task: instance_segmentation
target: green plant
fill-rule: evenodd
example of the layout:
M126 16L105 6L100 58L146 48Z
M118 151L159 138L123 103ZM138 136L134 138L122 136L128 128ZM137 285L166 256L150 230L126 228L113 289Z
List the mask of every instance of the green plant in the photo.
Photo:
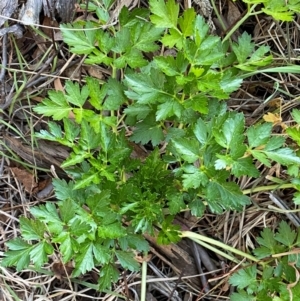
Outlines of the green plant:
M245 129L245 119L243 113L229 112L224 101L239 88L247 72L253 72L273 62L267 46L256 47L248 34L244 33L231 47L229 42L209 34L209 29L203 18L189 8L179 17L179 6L173 1L151 0L149 9L136 9L130 12L124 7L119 16L119 26L105 29L94 29L99 25L89 21L61 26L64 40L70 47L70 52L86 55L85 64L101 64L111 71L111 77L104 83L87 76L84 86L67 80L64 93L59 91L50 91L47 98L33 110L38 113L53 118L47 129L36 134L37 138L58 142L72 149L70 156L61 164L70 177L71 181L53 179L57 203L49 203L31 209L32 218L20 217L21 237L7 242L9 249L1 264L5 266L16 266L19 271L25 268L32 262L37 269L48 261L49 255L58 254L63 263L74 262L73 278L102 265L99 281L99 288L104 289L119 278L116 259L123 268L136 271L139 267L133 251L148 252L148 244L141 234L146 233L154 234L154 226L161 229L157 240L162 243L177 242L180 238L180 227L172 223L174 216L182 210L190 209L193 215L201 216L207 207L213 212L220 213L224 210L240 210L251 201L241 190L234 179L242 176L259 177L259 172L254 164L256 160L269 167L275 161L287 167L287 173L297 178L300 159L293 150L285 146L285 136L272 136L272 123L265 123ZM151 152L147 159L132 156L133 142L147 145ZM159 153L158 145L166 145L164 156ZM174 55L165 54L162 49L174 49ZM132 132L129 138L125 130L128 126ZM106 0L104 11L110 6Z
M227 34L224 39L225 41L230 38L237 28L239 28L248 18L252 16L256 16L260 14L265 14L270 16L278 21L292 21L296 13L300 13L300 2L297 0L288 1L282 0L242 0L247 6L246 12L243 16ZM217 9L215 7L215 11L218 15ZM215 6L214 1L210 2ZM220 16L218 20L221 20Z
M231 276L229 282L238 288L238 292L232 294L230 300L235 301L283 301L298 300L300 297L300 291L299 274L298 270L300 265L299 251L300 241L300 231L298 228L298 233L291 229L287 223L283 221L279 224L278 230L274 235L270 228L265 228L257 239L260 246L252 251L259 261L258 264L251 264L246 267L241 269Z

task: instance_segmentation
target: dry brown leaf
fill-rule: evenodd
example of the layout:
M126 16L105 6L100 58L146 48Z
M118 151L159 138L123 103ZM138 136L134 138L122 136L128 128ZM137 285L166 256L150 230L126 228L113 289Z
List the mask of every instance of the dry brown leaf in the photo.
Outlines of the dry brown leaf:
M272 125L278 125L282 123L282 119L280 115L277 113L274 114L270 112L269 112L263 116L263 118L266 122L270 122L274 124Z
M144 261L149 262L152 258L152 254L148 254L145 256L135 255L135 260L140 263L143 263Z
M270 122L273 123L273 126L280 125L283 130L285 130L287 127L285 123L281 121L283 120L282 119L281 116L277 113L274 114L269 112L263 116L263 118L266 122Z
M40 29L49 37L53 36L52 35L53 29L49 27L57 27L59 30L58 26L59 26L56 20L54 20L51 18L47 16L44 16L42 24L43 26L45 26Z
M12 167L10 168L16 179L20 182L21 182L24 187L26 192L31 193L36 186L37 188L37 183L36 183L34 175L26 170L18 168L19 167Z
M228 6L227 21L230 28L233 24L234 24L240 19L241 15L241 13L238 8L232 1L228 1Z
M54 86L56 91L60 91L64 92L64 88L61 82L60 78L56 78L54 81Z
M61 279L67 277L71 275L74 268L72 264L72 263L68 262L70 263L63 264L62 262L58 261L59 262L55 262L51 265L51 269L52 271L58 279Z
M50 185L52 185L52 180L50 177L39 181L38 182L37 186L34 188L32 192L35 194L36 194L42 191L48 187Z
M280 97L276 98L275 98L269 101L268 104L271 108L272 107L280 108L282 104L283 99Z
M89 75L92 77L99 79L103 79L104 78L102 70L102 68L99 68L101 67L94 65L90 65L92 66L86 66L84 67Z
M139 145L131 142L129 142L130 146L134 147L133 148L131 155L131 158L137 159L137 158L142 160L142 161L146 159L148 155L146 150Z

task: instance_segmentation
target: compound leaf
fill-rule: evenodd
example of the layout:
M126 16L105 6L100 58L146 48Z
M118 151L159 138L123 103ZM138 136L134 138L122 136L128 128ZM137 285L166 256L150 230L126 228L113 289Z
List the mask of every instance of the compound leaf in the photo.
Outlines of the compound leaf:
M292 247L294 243L297 236L297 233L293 230L290 227L285 221L281 221L279 225L279 229L275 236L275 239L286 246L290 248Z
M93 248L93 244L91 242L87 242L89 243L81 244L80 249L80 251L75 258L75 268L72 274L75 277L79 276L80 274L84 274L88 271L92 270L94 266Z
M257 269L255 265L252 266L239 271L230 277L229 282L231 284L235 286L239 289L243 289L247 287L247 292L250 293L257 290L257 278L256 280L257 273Z
M165 0L150 0L150 10L152 14L150 17L151 22L154 24L158 27L168 28L172 28L177 29L177 25L179 10L179 5L175 3L175 0L168 0L165 4Z
M139 266L138 262L134 259L134 255L132 252L128 252L124 251L116 250L115 253L123 268L128 269L131 271L137 271L139 270Z

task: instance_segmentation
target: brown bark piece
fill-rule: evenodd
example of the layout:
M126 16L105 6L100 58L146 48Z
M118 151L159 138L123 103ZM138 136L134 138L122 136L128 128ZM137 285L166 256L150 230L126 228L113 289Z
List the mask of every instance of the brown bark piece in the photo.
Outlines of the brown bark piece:
M39 141L39 147L33 149L31 146L24 143L19 139L6 135L4 135L4 141L8 148L9 148L13 151L20 157L27 162L35 166L43 168L49 168L54 164L57 174L61 176L65 176L64 171L60 167L62 161L66 159L69 155L68 151L63 147L55 143Z
M228 7L227 20L229 27L233 26L241 17L241 13L237 6L231 1L228 1Z
M14 175L17 180L22 183L26 192L31 193L34 188L37 187L37 182L36 184L35 178L33 174L24 169L21 169L17 167L12 167L10 168Z
M54 262L51 267L52 272L54 273L57 278L61 280L63 278L69 277L72 273L74 269L74 268L71 262L64 264L60 261L56 261L58 262Z
M169 259L176 268L178 273L184 276L193 276L199 274L194 260L187 251L187 248L189 248L188 244L183 240L181 244L184 248L179 246L179 244L161 245L157 244L156 238L146 234L144 234L145 238L154 246L157 251L163 254ZM195 285L200 286L201 285L198 277L194 277L189 280Z

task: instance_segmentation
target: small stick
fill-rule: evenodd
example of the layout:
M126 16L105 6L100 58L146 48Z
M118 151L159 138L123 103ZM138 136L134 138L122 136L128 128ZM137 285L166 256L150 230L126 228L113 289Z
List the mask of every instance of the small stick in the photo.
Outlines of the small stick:
M273 203L274 203L280 208L284 210L290 210L288 206L285 204L283 200L273 193L271 191L269 194L269 197ZM286 215L295 226L298 227L300 226L300 220L298 216L291 212L285 212Z
M1 99L4 103L5 95L5 84L4 80L6 68L7 62L7 34L6 32L3 36L2 45L2 60L0 76L1 94Z

